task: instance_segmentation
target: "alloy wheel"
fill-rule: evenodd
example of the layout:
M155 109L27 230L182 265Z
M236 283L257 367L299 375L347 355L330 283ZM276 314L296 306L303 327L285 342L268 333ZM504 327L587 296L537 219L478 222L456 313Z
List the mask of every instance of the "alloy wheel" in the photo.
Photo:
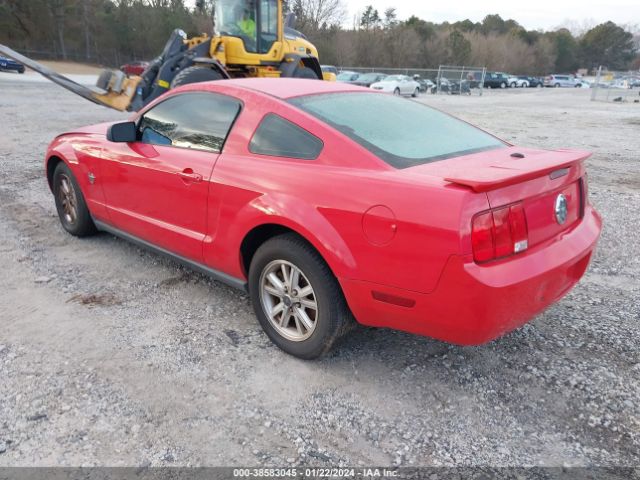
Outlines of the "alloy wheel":
M59 178L59 197L63 212L63 217L66 223L73 226L76 223L78 215L78 205L75 190L69 177L65 174L61 174Z
M316 328L319 313L318 304L314 290L310 282L300 268L290 262L283 260L274 260L265 266L260 277L260 298L263 311L274 328L281 336L291 341L299 342L307 339L312 335Z

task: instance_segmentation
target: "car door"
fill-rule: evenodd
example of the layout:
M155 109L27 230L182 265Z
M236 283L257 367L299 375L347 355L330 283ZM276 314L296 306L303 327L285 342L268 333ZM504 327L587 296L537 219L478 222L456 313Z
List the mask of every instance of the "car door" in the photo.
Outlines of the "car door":
M412 87L410 79L406 76L402 76L402 78L400 84L401 94L406 95L412 93Z
M135 237L192 260L202 261L202 246L207 227L207 203L211 174L232 125L240 110L240 102L227 96L206 92L188 92L168 98L142 114L137 121L138 141L130 143L111 143L103 152L103 185L110 219L115 227Z

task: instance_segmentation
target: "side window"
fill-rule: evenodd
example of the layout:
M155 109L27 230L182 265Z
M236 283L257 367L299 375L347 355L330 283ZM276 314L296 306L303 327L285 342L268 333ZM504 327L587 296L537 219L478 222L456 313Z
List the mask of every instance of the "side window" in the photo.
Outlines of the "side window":
M249 145L249 149L252 153L272 156L311 160L316 159L320 153L323 147L323 142L318 138L305 130L277 115L268 113L262 121L255 133Z
M278 7L277 2L270 0L261 0L260 6L261 18L260 46L259 53L268 53L273 45L277 38L278 18Z
M156 145L163 145L200 150L219 153L224 143L232 125L240 110L240 103L236 100L222 95L211 93L186 93L172 97L162 102L144 114L138 123L138 137L141 142Z

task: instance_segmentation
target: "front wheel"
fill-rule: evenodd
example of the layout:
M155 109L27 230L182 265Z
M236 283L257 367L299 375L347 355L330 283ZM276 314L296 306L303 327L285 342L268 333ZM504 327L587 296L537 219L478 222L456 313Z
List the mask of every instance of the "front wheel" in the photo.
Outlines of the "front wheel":
M412 95L413 98L415 98L419 96L420 91L419 87L418 89L417 87Z
M504 82L503 81L500 85L500 88L505 89L507 86L508 85Z
M401 93L399 88L396 88L393 93L394 95L399 96L400 96Z
M514 82L513 81L510 85L511 88L515 88L517 87L517 83Z
M85 200L74 176L70 169L64 162L60 162L55 169L53 177L53 190L57 212L61 223L64 229L72 235L80 237L90 235L97 231L92 219Z
M306 242L295 234L286 234L272 238L259 247L252 260L249 272L249 290L255 313L263 329L273 343L289 354L304 359L314 359L328 352L337 340L348 331L354 323L339 285L329 268L317 252Z

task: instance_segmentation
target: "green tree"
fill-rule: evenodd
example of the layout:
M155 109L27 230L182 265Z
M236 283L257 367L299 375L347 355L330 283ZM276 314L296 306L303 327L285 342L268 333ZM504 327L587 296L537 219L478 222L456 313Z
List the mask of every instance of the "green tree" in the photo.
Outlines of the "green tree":
M469 60L471 52L471 44L469 40L467 40L461 32L457 30L453 30L449 35L447 42L447 47L449 51L448 63L456 65L465 65Z
M365 9L360 20L360 26L366 30L372 29L380 25L381 19L377 10L372 5L368 5Z
M559 73L567 73L574 72L580 66L579 55L579 47L577 42L569 30L563 28L555 32L548 34L553 44L556 56L555 65L555 71Z
M628 68L635 57L637 50L634 43L633 35L611 21L609 21L593 28L584 34L580 41L580 47L584 63L590 67L596 67L600 65L606 66L610 69L615 70L619 70Z
M483 20L481 26L481 30L485 35L491 33L505 33L506 31L505 22L498 13L485 16Z

